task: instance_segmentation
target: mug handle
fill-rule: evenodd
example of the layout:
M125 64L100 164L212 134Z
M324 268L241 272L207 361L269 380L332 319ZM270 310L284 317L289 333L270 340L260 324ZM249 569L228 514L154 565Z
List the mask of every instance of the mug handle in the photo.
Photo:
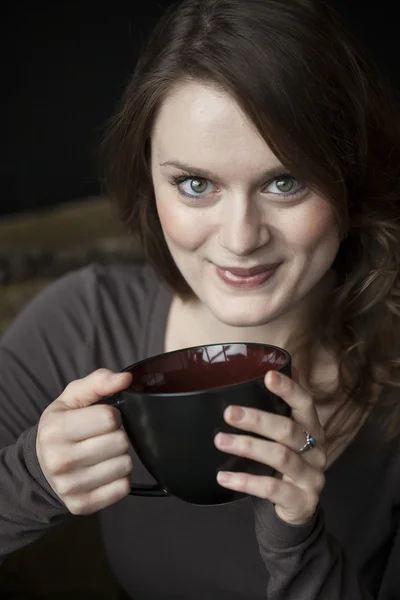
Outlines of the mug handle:
M135 484L131 485L131 489L129 495L141 496L164 497L168 497L171 495L158 483L154 484ZM104 397L94 404L106 404L117 408L121 410L120 408L124 401L121 397L121 392Z

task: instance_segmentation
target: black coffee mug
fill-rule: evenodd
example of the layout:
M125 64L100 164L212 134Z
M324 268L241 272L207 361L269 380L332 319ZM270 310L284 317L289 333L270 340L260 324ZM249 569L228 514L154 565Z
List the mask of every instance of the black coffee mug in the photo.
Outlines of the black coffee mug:
M290 407L281 399L266 388L264 382L265 373L271 369L279 371L291 377L291 357L287 351L275 346L253 343L227 343L194 347L161 354L139 362L124 369L132 373L133 379L131 386L126 390L103 399L99 401L116 407L121 411L123 426L140 460L158 483L154 485L133 484L130 494L145 496L174 496L195 505L213 505L231 502L245 497L245 494L224 488L218 484L216 477L219 470L224 470L269 475L274 473L272 468L246 458L229 455L218 450L214 444L214 437L220 431L240 434L244 432L227 424L223 418L224 409L231 404L252 407L290 417Z

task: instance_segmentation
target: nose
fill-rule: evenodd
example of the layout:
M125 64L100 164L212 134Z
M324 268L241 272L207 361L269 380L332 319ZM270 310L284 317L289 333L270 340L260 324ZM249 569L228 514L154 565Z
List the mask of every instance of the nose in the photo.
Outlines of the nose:
M266 245L270 239L270 232L267 223L263 221L263 216L259 206L252 199L244 198L230 199L232 200L227 202L219 232L219 239L220 245L231 253L240 256L245 256L250 254L262 246Z

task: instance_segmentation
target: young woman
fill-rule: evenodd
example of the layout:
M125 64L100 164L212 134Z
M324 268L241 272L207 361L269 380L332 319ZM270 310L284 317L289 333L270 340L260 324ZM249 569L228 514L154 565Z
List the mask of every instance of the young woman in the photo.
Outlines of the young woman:
M103 267L93 265L62 278L32 302L3 336L0 352L0 548L2 556L36 539L70 512L78 515L99 512L106 552L122 588L135 600L151 598L310 600L392 600L400 596L400 439L399 364L400 142L397 112L376 69L332 10L320 0L186 0L169 10L151 37L105 138L105 185L130 230L140 235L148 260L142 265ZM119 370L148 356L192 345L231 341L267 342L289 350L296 370L293 380L269 372L264 384L291 405L291 420L254 410L226 411L225 419L243 430L243 436L216 436L215 445L223 452L246 456L276 468L277 477L219 473L219 485L249 493L248 499L217 507L196 507L175 499L128 497L132 470L135 481L153 481L130 447L116 408L93 404L100 398L129 386L130 375Z

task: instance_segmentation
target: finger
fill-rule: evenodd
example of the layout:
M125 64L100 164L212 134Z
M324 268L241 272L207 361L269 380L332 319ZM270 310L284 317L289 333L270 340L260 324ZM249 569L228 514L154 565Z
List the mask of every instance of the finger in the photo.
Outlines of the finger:
M121 429L107 434L89 438L70 446L68 453L68 458L65 459L64 472L74 469L78 469L91 466L115 457L121 456L128 453L130 446L128 438L125 432Z
M265 384L268 389L276 395L282 398L292 409L292 418L305 429L311 433L315 437L322 434L322 430L314 404L311 395L297 383L290 378L281 373L274 371L269 371L265 377Z
M111 394L116 393L125 389L129 386L132 380L132 376L130 372L116 373L106 369L98 369L86 377L72 382L66 387L64 391L55 402L63 408L68 409L73 409L82 408L90 405Z
M217 474L217 481L221 486L238 491L263 500L268 500L275 505L275 511L281 519L293 525L299 525L307 522L314 515L318 502L318 495L307 493L300 489L290 483L271 477L258 477L244 473L235 473L222 471Z
M107 405L98 405L83 408L78 410L63 411L53 415L52 422L52 436L55 441L60 439L72 442L77 442L98 436L102 436L117 430L121 427L121 413L117 408Z
M290 448L294 451L298 452L305 442L305 437L304 430L293 420L283 416L253 408L235 406L227 406L224 412L224 418L227 423L244 431L251 432L280 443ZM235 418L237 414L240 418Z
M302 488L309 487L322 489L324 481L321 472L302 459L300 455L283 445L277 443L259 439L251 436L239 435L233 435L218 433L215 439L215 444L220 450L230 454L251 459L259 463L267 465L271 467L290 479Z
M119 501L128 495L131 489L131 485L128 477L124 477L91 491L86 494L75 494L64 500L69 511L75 515L89 515L110 506Z
M86 493L119 479L128 476L132 470L132 460L128 453L102 462L98 464L80 469L73 472L57 476L54 480L55 487L58 494L62 497L66 497L72 494Z
M78 458L80 467L89 466L102 462L115 457L121 456L128 453L130 448L130 444L126 432L120 429L109 434L104 435L85 440L76 444L74 449Z
M291 509L295 506L307 503L307 493L290 483L273 477L265 476L256 476L246 473L239 473L223 471L219 471L217 475L217 481L221 486L236 490L263 499L269 500L275 504L287 509Z

